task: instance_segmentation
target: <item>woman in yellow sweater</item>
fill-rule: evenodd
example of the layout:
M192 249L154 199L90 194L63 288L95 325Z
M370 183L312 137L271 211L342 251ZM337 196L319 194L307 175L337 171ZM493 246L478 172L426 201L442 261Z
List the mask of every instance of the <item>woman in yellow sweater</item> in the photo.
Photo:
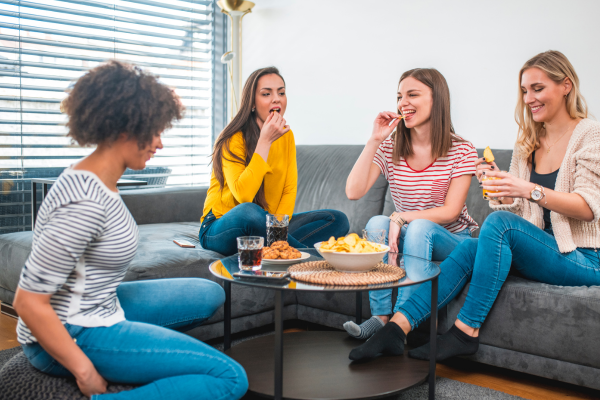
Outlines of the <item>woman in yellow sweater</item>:
M199 237L202 247L226 255L231 255L237 252L236 238L240 236L266 236L266 217L268 213L289 215L288 243L297 248L312 247L314 243L327 239L331 236L343 236L348 232L349 224L346 214L335 210L320 210L293 214L297 190L297 171L295 143L293 133L283 117L287 106L285 83L277 68L269 67L253 71L243 89L240 110L219 136L215 143L212 159L213 166L210 185L204 207Z

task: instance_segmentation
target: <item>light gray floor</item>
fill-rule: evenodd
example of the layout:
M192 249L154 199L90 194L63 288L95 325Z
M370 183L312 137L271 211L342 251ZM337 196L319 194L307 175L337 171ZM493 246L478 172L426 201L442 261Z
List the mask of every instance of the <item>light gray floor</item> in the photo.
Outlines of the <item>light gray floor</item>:
M505 400L522 399L521 397L510 395L487 388L485 388L445 378L438 377L436 381L436 400L460 400L464 399L491 400ZM399 395L386 398L385 400L415 400L428 399L428 384L422 384L422 385L402 393Z

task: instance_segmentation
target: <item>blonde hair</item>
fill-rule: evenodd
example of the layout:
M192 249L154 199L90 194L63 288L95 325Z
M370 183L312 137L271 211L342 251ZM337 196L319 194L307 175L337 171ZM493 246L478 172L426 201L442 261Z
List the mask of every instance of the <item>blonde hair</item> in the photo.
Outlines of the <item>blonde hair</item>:
M543 123L535 122L530 109L524 102L521 85L523 72L531 68L537 68L545 72L548 77L556 83L561 83L568 77L572 83L572 88L566 96L566 108L571 118L588 118L587 104L579 89L579 79L572 65L565 55L558 51L546 51L535 56L526 62L519 72L518 100L515 112L515 119L519 127L519 133L516 146L517 150L525 157L529 157L533 151L540 147L540 133L543 129Z

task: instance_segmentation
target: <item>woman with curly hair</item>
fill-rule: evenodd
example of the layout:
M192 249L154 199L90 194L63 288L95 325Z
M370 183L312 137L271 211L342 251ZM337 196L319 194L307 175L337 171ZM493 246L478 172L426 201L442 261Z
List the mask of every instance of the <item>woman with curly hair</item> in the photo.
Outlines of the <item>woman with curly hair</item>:
M243 88L240 110L216 140L212 157L213 168L210 184L204 206L199 239L202 247L228 256L237 253L236 236L266 236L266 217L268 213L289 215L288 242L293 248L310 248L317 242L344 235L349 231L349 223L345 214L336 210L319 210L294 214L298 177L294 136L284 117L287 106L287 100L285 83L277 68L269 67L253 71Z
M82 393L94 399L164 399L167 392L171 399L238 399L247 391L246 373L239 364L210 346L177 331L191 329L209 318L224 302L224 291L218 284L202 279L169 279L121 283L136 252L138 241L137 226L118 193L117 182L126 168L141 169L157 150L162 148L161 133L182 117L183 107L177 95L153 76L127 64L112 61L91 70L78 80L63 105L68 118L69 136L82 145L97 145L92 154L65 170L52 187L43 202L35 225L32 251L22 271L14 303L19 316L17 331L24 353L35 368L50 375L75 378ZM132 390L107 395L107 381L141 386Z

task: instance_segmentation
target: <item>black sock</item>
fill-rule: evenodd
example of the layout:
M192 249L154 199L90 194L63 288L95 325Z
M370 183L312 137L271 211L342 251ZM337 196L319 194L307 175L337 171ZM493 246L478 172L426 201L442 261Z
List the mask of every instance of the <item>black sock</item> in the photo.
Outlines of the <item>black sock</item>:
M413 349L417 348L429 343L430 339L430 335L429 330L425 331L419 331L413 330L407 334L407 338L406 342L408 346Z
M477 352L479 344L479 338L469 336L454 325L453 325L447 333L437 337L436 344L436 361L442 361L454 356L463 355L470 355ZM427 344L415 349L409 351L409 357L425 360L429 360L430 352L430 343Z
M376 357L380 355L402 355L404 352L404 343L406 336L400 327L395 323L390 321L384 327L379 330L368 340L362 345L354 349L350 353L349 358L354 361L368 359Z

